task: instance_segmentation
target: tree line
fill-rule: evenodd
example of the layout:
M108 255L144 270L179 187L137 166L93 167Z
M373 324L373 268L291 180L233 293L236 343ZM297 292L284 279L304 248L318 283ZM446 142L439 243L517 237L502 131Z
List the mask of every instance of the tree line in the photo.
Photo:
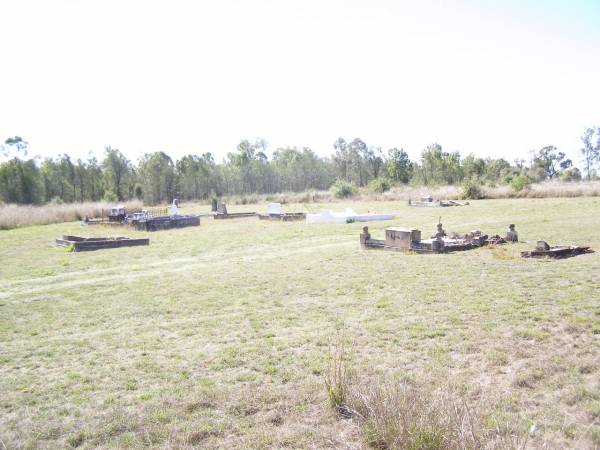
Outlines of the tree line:
M459 184L468 181L491 186L518 182L527 183L556 179L568 181L597 178L600 164L600 128L588 128L582 137L583 174L566 155L554 146L546 146L530 153L528 160L520 159L510 162L502 158L480 158L471 154L463 157L457 151L447 152L438 144L431 144L423 150L419 159L412 162L404 149L392 148L385 151L380 147L369 146L359 138L348 141L340 137L333 143L333 155L322 158L309 148L285 147L274 150L270 159L267 155L267 143L264 139L244 140L218 164L211 153L189 154L175 161L164 152L146 153L134 164L118 149L106 146L101 161L94 156L75 160L65 153L53 158L27 158L28 142L18 136L8 138L0 148L6 161L0 163L0 201L8 203L37 204L52 202L117 201L141 199L148 204L170 203L174 197L184 200L205 200L231 194L266 194L286 191L327 190L339 179L355 187L406 184L430 186Z

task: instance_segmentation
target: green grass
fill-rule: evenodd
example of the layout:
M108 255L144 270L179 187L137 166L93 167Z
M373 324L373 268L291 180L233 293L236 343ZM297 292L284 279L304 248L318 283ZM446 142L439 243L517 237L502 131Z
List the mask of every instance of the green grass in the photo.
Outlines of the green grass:
M247 219L216 221L204 218L200 227L150 233L150 246L72 254L52 244L61 234L145 236L129 229L81 227L75 223L28 227L0 233L0 448L37 447L200 447L204 448L339 447L368 445L363 435L348 421L331 412L323 380L327 365L328 344L340 322L353 347L353 372L361 375L416 378L424 374L474 387L494 424L510 419L525 428L537 425L528 443L536 447L592 447L600 442L598 429L600 297L600 252L557 261L521 259L518 252L533 248L539 238L555 244L582 244L600 250L600 199L594 198L471 201L471 206L452 208L408 208L404 202L336 203L332 208L397 213L396 220L368 224L373 238L381 238L387 225L418 227L425 237L434 231L440 214L446 230L464 232L479 228L489 234L503 234L509 223L515 223L522 243L449 255L418 255L360 250L358 236L364 224L308 225L302 222L279 223ZM288 211L316 211L324 205L285 205ZM232 211L257 210L255 205L231 207Z

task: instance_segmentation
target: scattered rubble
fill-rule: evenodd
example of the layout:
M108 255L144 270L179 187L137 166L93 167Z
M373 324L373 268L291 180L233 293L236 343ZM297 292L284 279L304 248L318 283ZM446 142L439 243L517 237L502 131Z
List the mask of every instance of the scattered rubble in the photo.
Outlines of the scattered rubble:
M216 214L214 215L214 219L231 219L240 218L253 217L257 215L256 212L251 212L229 213L225 203L220 203L217 208Z
M473 249L489 244L499 244L506 243L505 239L499 236L495 236L489 237L477 230L461 235L453 233L449 238L443 229L442 224L438 222L437 231L430 239L421 239L421 231L413 228L400 228L394 227L385 229L385 240L372 239L367 226L363 227L363 231L360 235L360 241L361 247L366 249L373 248L382 248L387 250L402 251L410 251L420 253L443 253Z
M441 207L460 206L464 206L469 205L469 202L461 203L451 200L435 200L431 197L424 197L419 200L414 200L408 199L408 206L413 206L436 207Z
M571 257L582 254L595 252L589 248L591 247L569 246L557 246L551 247L544 241L538 241L535 249L531 251L525 251L521 252L521 256L527 258L550 258L559 259Z
M268 213L266 214L258 214L259 220L264 220L287 221L293 221L302 220L306 217L306 213L284 213L282 207L280 203L270 203L267 205Z
M323 210L317 214L306 214L306 223L343 223L362 222L373 221L392 220L395 216L391 214L380 214L370 213L358 214L350 208L347 208L343 213L337 213L330 210Z
M57 246L66 247L71 249L75 252L86 251L90 251L102 249L124 247L144 245L149 245L149 238L134 239L126 237L83 237L67 235L63 235L61 239L57 238L55 242Z

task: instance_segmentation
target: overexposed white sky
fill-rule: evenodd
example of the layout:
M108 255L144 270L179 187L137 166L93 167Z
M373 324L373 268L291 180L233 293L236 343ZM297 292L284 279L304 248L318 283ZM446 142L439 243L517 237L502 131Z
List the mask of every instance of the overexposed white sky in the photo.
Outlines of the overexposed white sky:
M212 152L218 161L243 138L265 137L271 151L280 146L308 146L321 155L331 154L333 141L341 136L348 140L359 137L372 146L405 148L414 159L427 144L438 141L446 150L510 159L527 158L527 151L553 144L579 162L580 136L586 126L600 125L600 0L504 0L411 1L369 0L0 0L0 140L17 134L30 142L30 155L55 156L61 152L84 158L90 150L99 155L106 144L120 149L133 161L146 152L161 150L176 158L188 153Z

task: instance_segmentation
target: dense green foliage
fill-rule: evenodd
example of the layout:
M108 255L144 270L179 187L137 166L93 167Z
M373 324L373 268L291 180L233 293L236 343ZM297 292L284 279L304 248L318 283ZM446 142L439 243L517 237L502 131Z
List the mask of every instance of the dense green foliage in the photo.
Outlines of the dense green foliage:
M480 185L475 178L471 178L464 181L462 188L461 197L464 199L475 200L479 199L484 198L484 194L483 190Z
M447 152L437 142L426 147L418 161L412 161L403 149L393 148L385 152L380 148L370 146L358 138L348 142L340 137L333 145L334 153L330 158L319 156L309 148L288 147L275 149L269 159L266 140L243 141L218 164L210 153L184 156L176 162L164 152L145 153L135 165L120 150L106 147L101 162L92 156L74 161L65 153L54 158L26 159L28 143L18 136L8 138L0 148L6 161L0 163L0 201L8 203L37 204L50 202L117 201L142 198L147 204L169 203L173 198L205 200L223 195L256 193L267 194L288 191L324 190L332 189L337 197L353 195L356 189L367 186L371 191L384 192L394 184L410 184L430 186L463 185L467 198L475 198L481 194L481 187L487 185L509 184L518 192L530 183L546 180L580 181L583 174L555 146L546 146L530 154L530 161L518 160L512 164L504 159L480 158L473 155L462 157L458 151ZM600 132L593 127L582 135L584 174L589 179L596 178L596 168L600 163Z
M337 179L331 187L331 191L333 195L337 198L346 198L351 196L356 193L356 186L351 182L341 179Z

